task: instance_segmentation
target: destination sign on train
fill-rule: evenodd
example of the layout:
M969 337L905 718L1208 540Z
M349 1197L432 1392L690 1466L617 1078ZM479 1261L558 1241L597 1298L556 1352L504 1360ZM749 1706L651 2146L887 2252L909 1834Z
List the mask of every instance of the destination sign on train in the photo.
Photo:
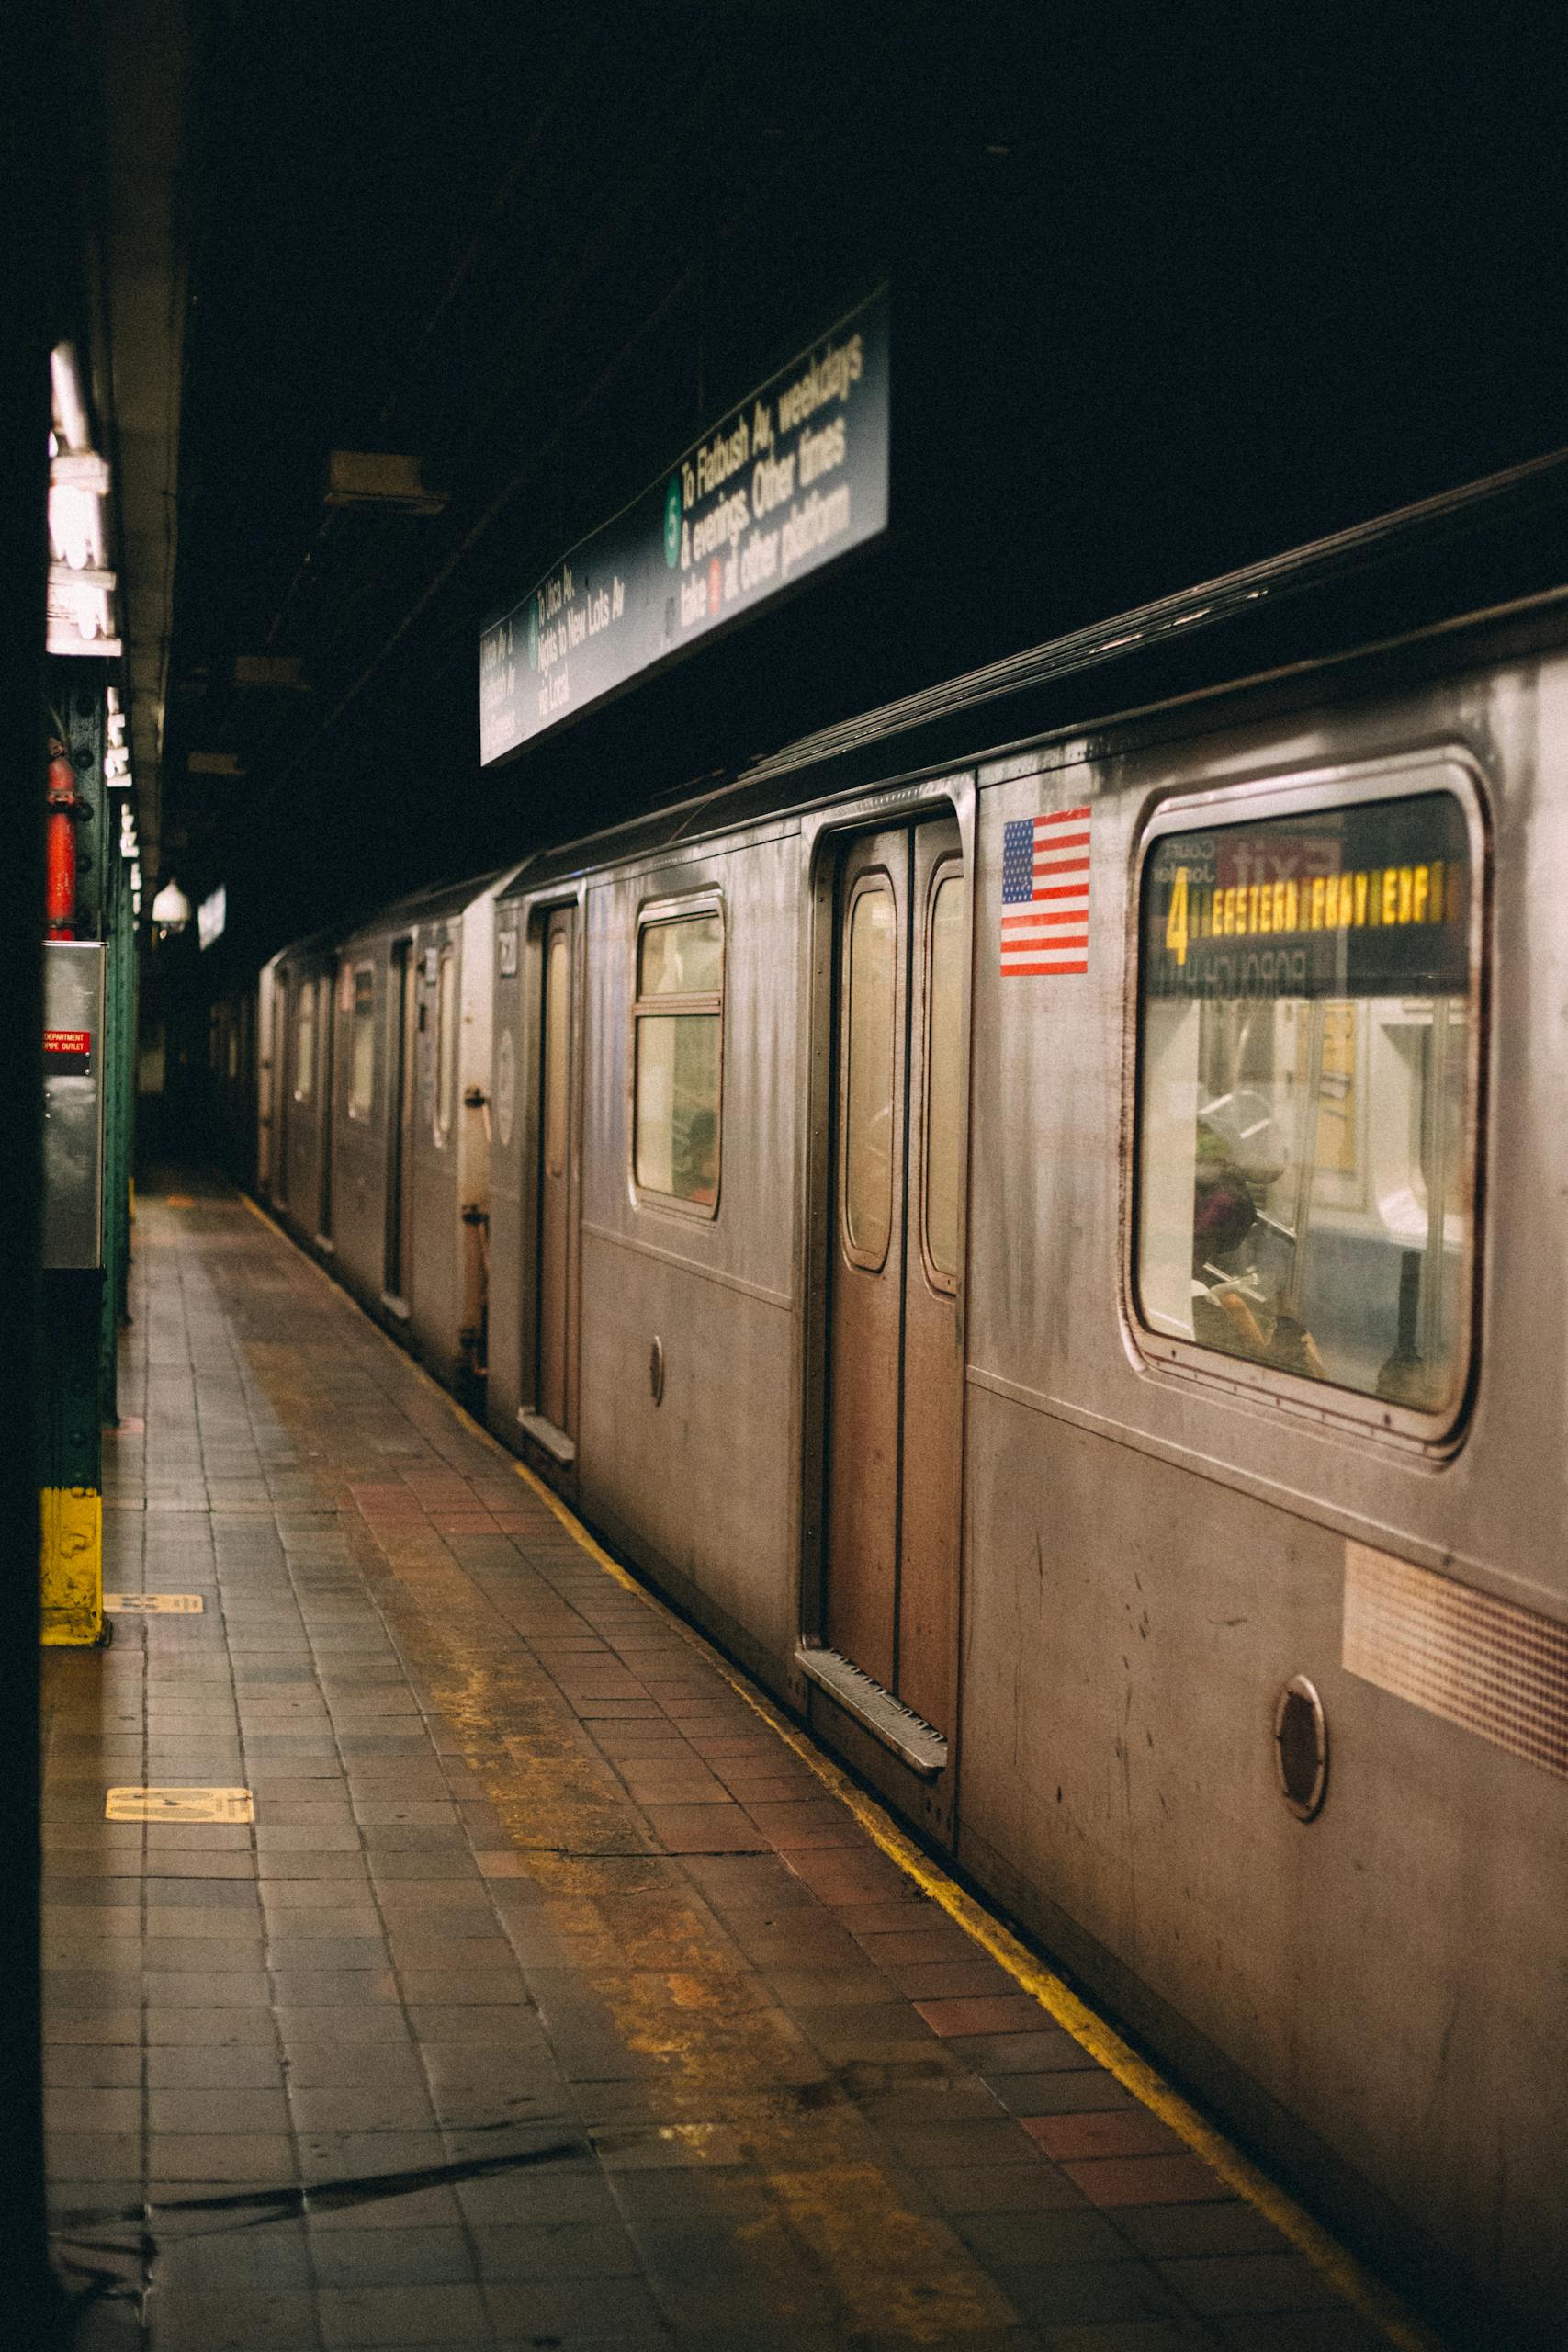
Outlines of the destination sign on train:
M721 420L621 514L576 546L518 604L483 630L480 650L480 763L498 760L886 531L889 471L888 300L884 288Z
M1464 815L1457 799L1444 792L1372 801L1308 816L1172 835L1159 842L1145 870L1144 912L1145 988L1149 994L1253 997L1430 993L1465 989L1468 970L1470 854Z

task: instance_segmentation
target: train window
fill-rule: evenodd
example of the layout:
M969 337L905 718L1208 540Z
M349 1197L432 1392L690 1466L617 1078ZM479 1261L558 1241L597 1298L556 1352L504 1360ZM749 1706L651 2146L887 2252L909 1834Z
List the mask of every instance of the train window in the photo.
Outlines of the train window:
M564 1174L566 1166L569 1098L570 1019L569 933L564 924L551 931L545 986L546 1026L544 1102L544 1159L547 1176L558 1179Z
M722 988L723 939L721 916L716 910L695 915L645 923L639 935L638 999L659 996L716 994Z
M373 1106L375 1058L374 974L370 966L355 968L353 977L351 1050L348 1114L355 1118L368 1118Z
M1475 968L1472 854L1466 808L1453 791L1427 790L1329 807L1316 794L1278 815L1158 835L1142 876L1136 1300L1151 1332L1427 1417L1454 1412L1467 1380L1474 1175Z
M846 1006L842 1118L842 1178L840 1188L848 1252L855 1263L873 1269L884 1262L891 1233L896 1104L895 1053L897 987L897 920L892 888L886 875L871 871L855 887L848 916L844 978Z
M437 968L436 991L436 1049L434 1083L434 1125L436 1139L444 1144L450 1133L453 1114L452 1102L457 1043L457 999L455 952L449 945L441 950Z
M723 920L716 907L690 913L643 917L637 941L637 992L634 1011L634 1175L638 1190L712 1216L716 1213L719 1178L723 952Z
M939 867L929 902L924 1186L924 1239L928 1270L944 1291L953 1288L959 1270L959 1213L964 1074L963 1048L964 933L964 886L961 867Z
M297 1102L310 1102L313 1089L314 1067L316 990L314 980L307 979L299 984L297 995L293 1094Z

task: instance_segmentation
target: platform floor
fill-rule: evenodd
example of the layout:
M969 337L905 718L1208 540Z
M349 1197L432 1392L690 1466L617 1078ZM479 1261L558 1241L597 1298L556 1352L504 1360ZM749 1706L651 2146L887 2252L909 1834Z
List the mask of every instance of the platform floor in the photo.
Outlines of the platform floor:
M1346 2352L1412 2338L1378 2326L1049 2016L879 1845L705 1645L585 1550L509 1462L305 1259L232 1193L197 1184L140 1203L119 1433L106 1442L106 1587L200 1598L200 1613L118 1613L107 1652L46 1654L46 2076L59 2260L83 2301L80 2346L205 2352L303 2346L534 2346L562 2352L825 2352L836 2346L1077 2352ZM111 1787L249 1790L254 1826L105 1819Z

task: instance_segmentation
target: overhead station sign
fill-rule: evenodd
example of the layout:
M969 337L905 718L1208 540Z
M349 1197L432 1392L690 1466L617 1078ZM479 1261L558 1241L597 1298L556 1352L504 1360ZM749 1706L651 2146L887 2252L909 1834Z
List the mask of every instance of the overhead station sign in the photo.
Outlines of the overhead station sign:
M884 531L889 512L888 305L885 288L733 411L616 518L574 548L514 608L484 630L480 651L480 764L490 764Z

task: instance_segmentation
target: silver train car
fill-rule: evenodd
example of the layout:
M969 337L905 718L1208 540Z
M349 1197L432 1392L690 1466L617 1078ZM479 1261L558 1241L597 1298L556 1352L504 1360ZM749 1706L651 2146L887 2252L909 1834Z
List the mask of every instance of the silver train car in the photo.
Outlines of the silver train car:
M492 876L409 899L346 934L314 938L280 952L263 970L259 996L258 1187L299 1239L322 1258L371 1312L400 1335L442 1380L469 1393L484 1374L493 899L503 876Z
M1568 1458L1562 1102L1568 1098L1568 594L1555 589L1285 663L1258 616L1281 588L1343 583L1344 542L1325 547L808 742L686 805L541 857L472 899L278 959L267 986L332 995L342 1057L365 974L378 1073L397 1066L398 975L470 922L489 1036L487 1417L619 1548L1068 1968L1353 2241L1484 2328L1546 2333L1568 2294ZM271 1138L301 1231L328 1183L340 1270L383 1313L393 1283L388 1109L354 1132L340 1089L331 1148ZM457 1187L434 1176L436 1110L424 1091L413 1158L434 1171L396 1215L418 1266L426 1214L444 1260L439 1346L410 1301L410 1337L451 1376ZM1508 488L1388 524L1375 552L1435 581L1456 518L1507 512ZM1172 692L1169 649L1221 614L1252 672Z

